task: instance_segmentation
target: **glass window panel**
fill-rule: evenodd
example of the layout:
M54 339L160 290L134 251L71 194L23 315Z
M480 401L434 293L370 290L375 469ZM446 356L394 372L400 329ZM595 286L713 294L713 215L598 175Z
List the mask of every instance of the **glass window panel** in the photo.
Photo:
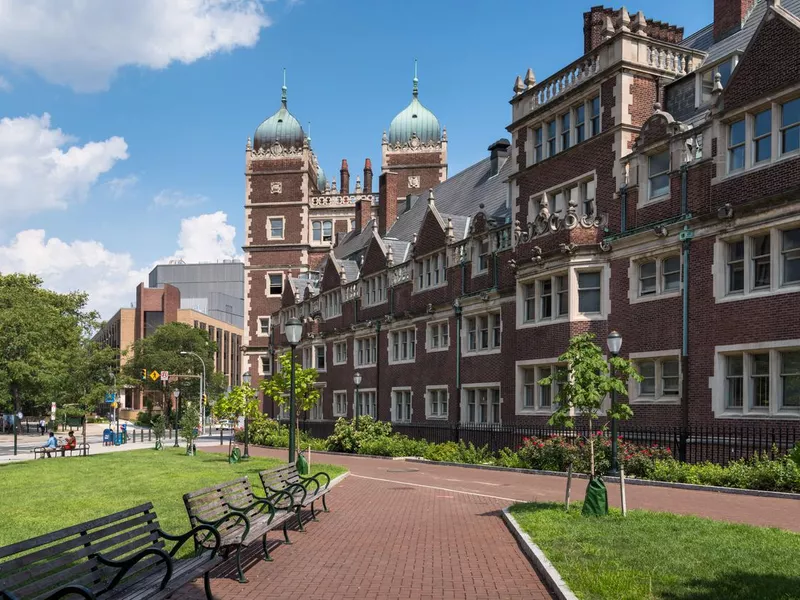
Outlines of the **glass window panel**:
M783 284L800 282L800 228L784 231L782 235L783 276Z
M743 355L733 355L726 358L726 403L728 408L741 408L743 405Z
M524 321L532 321L535 317L535 284L526 284L524 287Z
M790 351L788 352L781 352L781 368L782 396L781 408L800 408L800 351Z
M720 73L722 86L724 89L733 71L732 64L732 59L730 59L725 62L718 65L716 70Z
M752 392L751 399L753 408L769 408L769 354L756 354L752 356L751 370L752 386Z
M744 291L744 240L737 241L728 243L728 293Z
M584 313L596 313L601 311L601 292L600 288L601 274L598 272L586 272L578 274L579 300L579 304L578 311Z
M639 385L639 389L640 395L655 395L655 361L643 361L638 364L639 370L642 380Z
M541 318L552 318L552 281L548 279L540 282L541 290L540 288L541 310Z
M670 161L669 150L649 157L649 178L650 184L649 197L652 198L669 193L669 175Z
M601 124L600 119L600 100L599 95L591 100L591 132L590 132L592 136L596 135L600 133Z
M560 275L555 277L557 296L557 312L558 316L563 316L568 314L568 280L566 275Z
M640 296L656 294L656 261L651 261L640 265Z
M680 289L680 256L674 256L663 259L662 267L663 291L672 291Z
M767 109L759 113L754 116L754 137L759 137L770 134L772 126L771 110Z
M676 359L666 359L661 361L662 391L663 395L679 395L679 361Z
M783 104L781 108L781 152L786 153L796 151L800 148L800 98L799 98Z
M770 234L759 236L752 238L753 266L753 288L768 288L770 285Z
M745 143L745 120L743 119L730 124L729 132L730 130L729 145L732 147L741 144Z

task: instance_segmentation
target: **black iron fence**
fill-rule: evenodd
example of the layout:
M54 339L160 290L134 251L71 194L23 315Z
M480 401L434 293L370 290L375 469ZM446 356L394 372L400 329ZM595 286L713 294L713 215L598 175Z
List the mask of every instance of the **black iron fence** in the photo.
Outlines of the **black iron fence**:
M675 457L686 462L694 463L706 461L724 465L731 461L764 453L772 458L785 454L800 442L800 424L794 427L748 426L720 424L693 426L686 429L678 427L637 427L620 424L619 433L624 440L643 446L657 445L671 450ZM395 423L392 430L414 439L423 439L432 443L455 441L471 442L478 447L487 446L494 452L504 448L517 449L523 444L524 438L559 436L575 439L588 436L592 432L587 428L566 429L562 428L511 424ZM335 421L300 421L301 430L316 438L326 438L332 434Z

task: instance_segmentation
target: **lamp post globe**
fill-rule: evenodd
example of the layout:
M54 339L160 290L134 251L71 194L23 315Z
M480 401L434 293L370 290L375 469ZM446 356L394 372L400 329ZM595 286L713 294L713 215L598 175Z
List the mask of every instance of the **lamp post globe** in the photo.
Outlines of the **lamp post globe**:
M293 317L286 322L284 329L287 340L291 348L291 359L290 400L289 449L289 463L295 463L295 424L296 418L295 395L295 349L302 336L303 325L298 319Z
M245 372L242 376L243 383L248 386L250 385L252 377L249 371Z
M618 453L617 419L612 417L611 424L611 463L608 476L619 476ZM612 330L607 337L607 345L612 357L617 357L621 349L622 341L622 337L616 330ZM611 393L611 399L612 409L616 404L616 390L612 388ZM611 378L615 376L613 364L610 367L610 372Z
M353 376L353 381L355 386L354 405L355 403L354 418L354 429L357 430L358 428L359 406L359 387L361 383L362 379L360 372L355 372Z

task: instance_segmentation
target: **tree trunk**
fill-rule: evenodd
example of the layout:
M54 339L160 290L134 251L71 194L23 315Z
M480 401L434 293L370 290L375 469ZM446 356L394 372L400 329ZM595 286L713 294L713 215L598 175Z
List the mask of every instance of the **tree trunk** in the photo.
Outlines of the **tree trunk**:
M590 452L590 474L593 479L595 475L595 458L593 441L592 432L592 421L591 416L588 421L589 425L589 430Z

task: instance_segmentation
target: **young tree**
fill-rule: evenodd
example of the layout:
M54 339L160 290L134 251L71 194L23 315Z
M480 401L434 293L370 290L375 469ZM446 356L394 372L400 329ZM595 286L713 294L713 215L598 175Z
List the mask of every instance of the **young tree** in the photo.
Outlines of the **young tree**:
M259 410L258 401L255 390L248 385L241 385L233 388L231 392L219 398L213 406L212 411L214 415L217 419L226 419L236 423L240 417L245 416L248 418L252 418L258 414ZM232 447L233 435L229 444L229 458L231 453Z
M155 449L160 451L163 447L162 441L166 432L166 422L163 416L159 414L154 416L151 421L151 430L156 439Z
M194 441L198 436L198 428L200 420L200 414L197 408L197 402L187 402L182 412L180 423L180 429L182 437L187 441L187 455L194 456Z
M600 417L600 412L606 398L615 390L618 400L627 396L627 381L632 378L639 382L641 378L629 360L619 357L611 357L610 361L604 359L602 349L594 342L595 334L585 333L571 338L567 350L559 357L559 361L567 364L566 368L556 370L555 374L540 380L540 385L547 386L557 385L559 391L556 396L557 408L548 422L570 428L575 426L575 415L584 417L588 420L590 452L590 474L593 482L595 478L595 457L593 425ZM627 420L634 414L627 403L617 401L606 412L606 418L611 419ZM609 361L614 372L610 373ZM602 426L604 430L607 423Z
M321 396L315 385L318 378L318 371L313 368L303 368L301 364L295 362L295 401L296 411L294 427L298 429L299 418L300 412L311 410L319 401ZM290 401L291 383L291 352L285 352L278 357L280 370L272 376L261 381L260 388L265 395L282 406L288 407Z

